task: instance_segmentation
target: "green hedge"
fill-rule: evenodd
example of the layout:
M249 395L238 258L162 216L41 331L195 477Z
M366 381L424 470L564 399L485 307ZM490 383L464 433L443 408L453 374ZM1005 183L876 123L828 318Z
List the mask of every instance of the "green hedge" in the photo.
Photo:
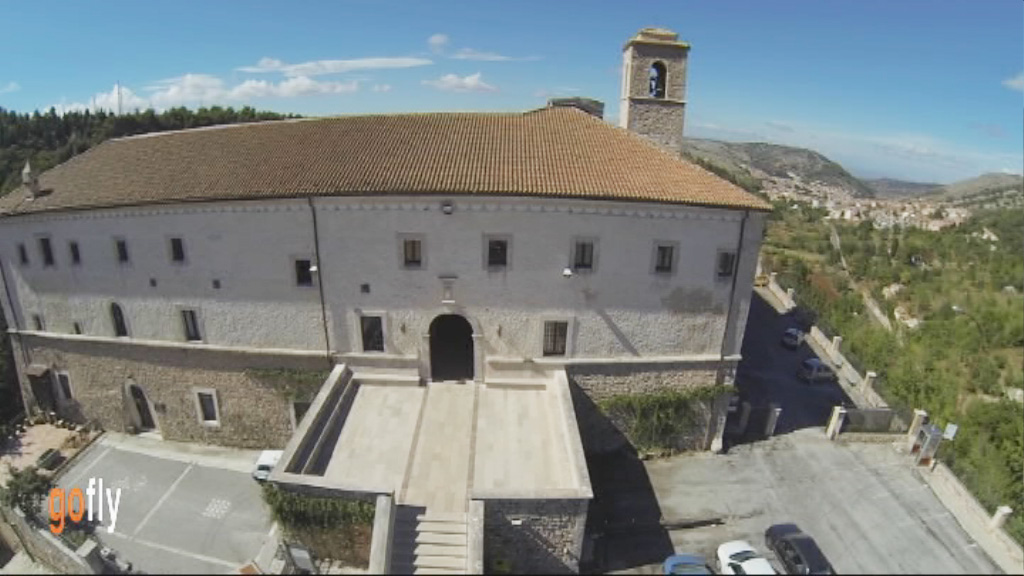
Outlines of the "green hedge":
M263 488L263 497L270 508L273 518L287 528L335 528L341 526L360 524L372 525L375 512L374 504L363 501L316 497L281 489L270 483L264 483Z
M706 422L700 421L707 416L701 409L709 410L714 397L729 393L733 390L731 386L716 385L686 391L668 390L652 394L622 394L599 400L597 405L606 416L615 423L637 449L644 451L674 452L678 450L680 441L693 433L698 426L706 426Z

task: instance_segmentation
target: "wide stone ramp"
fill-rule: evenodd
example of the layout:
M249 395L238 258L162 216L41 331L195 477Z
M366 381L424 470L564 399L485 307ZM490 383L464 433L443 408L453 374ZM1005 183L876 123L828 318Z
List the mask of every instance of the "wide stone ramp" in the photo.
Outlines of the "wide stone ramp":
M470 470L472 461L473 426L475 419L477 386L470 384L431 383L427 389L427 395L413 451L412 459L398 504L422 506L434 513L466 513Z

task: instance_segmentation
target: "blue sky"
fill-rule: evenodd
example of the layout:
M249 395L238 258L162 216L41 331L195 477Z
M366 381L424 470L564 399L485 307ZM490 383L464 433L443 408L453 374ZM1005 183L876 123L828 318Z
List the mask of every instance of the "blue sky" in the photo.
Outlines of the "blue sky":
M4 3L5 37L0 53L0 107L18 110L116 105L113 86L120 81L124 108L248 104L264 109L312 115L443 110L523 110L542 106L550 95L584 95L605 101L607 120L617 121L622 43L642 26L672 28L692 45L688 76L686 135L744 141L766 141L815 148L861 176L948 182L992 171L1024 172L1024 4L1019 0L909 0L893 1L750 0L579 3L550 1L417 2L398 0L342 2L33 2Z

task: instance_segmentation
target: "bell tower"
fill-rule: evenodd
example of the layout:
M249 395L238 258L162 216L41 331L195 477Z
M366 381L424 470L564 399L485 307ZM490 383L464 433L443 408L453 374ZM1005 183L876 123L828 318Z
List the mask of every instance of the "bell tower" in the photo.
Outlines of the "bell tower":
M623 49L623 73L619 120L620 126L641 135L668 151L677 154L682 151L685 103L687 60L690 45L679 40L678 34L662 28L644 28L627 41Z

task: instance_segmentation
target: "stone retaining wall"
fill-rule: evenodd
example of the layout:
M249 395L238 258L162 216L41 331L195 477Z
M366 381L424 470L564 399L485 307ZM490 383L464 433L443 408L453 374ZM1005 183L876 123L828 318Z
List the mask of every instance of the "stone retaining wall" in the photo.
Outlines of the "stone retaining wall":
M585 452L589 454L611 452L631 444L626 432L632 423L604 414L599 407L600 402L617 396L655 394L667 391L686 391L714 386L720 378L720 373L731 373L733 367L727 362L708 361L691 363L655 364L575 365L566 367L581 438ZM715 433L716 420L713 403L709 400L698 407L692 429L670 441L676 451L707 450Z
M74 403L61 410L65 416L81 422L97 422L106 430L126 431L136 418L126 383L132 382L144 391L159 432L168 440L199 442L253 448L282 448L292 432L291 403L285 394L262 382L246 371L256 369L328 370L331 364L327 359L182 348L161 347L23 336L22 343L32 363L45 364L55 370L68 372L74 397ZM219 426L201 425L194 392L197 387L216 390L220 421Z
M38 526L28 520L20 510L12 510L0 506L0 520L16 533L20 544L24 545L24 549L35 561L43 564L60 574L88 574L101 573L104 569L94 542L87 540L78 551L71 549L61 540L49 532L48 528ZM5 540L9 530L4 530Z
M484 510L484 560L487 574L506 566L512 573L577 573L579 568L579 560L582 549L588 501L566 499L518 500L486 500Z

